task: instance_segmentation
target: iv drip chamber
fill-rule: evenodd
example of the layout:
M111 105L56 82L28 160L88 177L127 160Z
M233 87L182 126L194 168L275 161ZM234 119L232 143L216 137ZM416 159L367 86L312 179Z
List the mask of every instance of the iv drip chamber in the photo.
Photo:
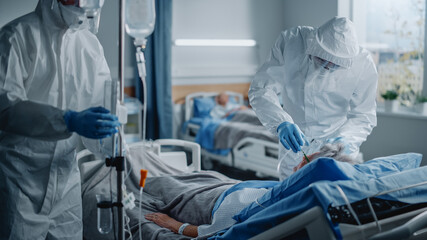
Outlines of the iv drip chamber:
M113 216L112 215L111 202L106 195L101 194L97 194L96 196L97 202L97 225L98 231L102 234L107 234L111 231L112 227L112 221Z

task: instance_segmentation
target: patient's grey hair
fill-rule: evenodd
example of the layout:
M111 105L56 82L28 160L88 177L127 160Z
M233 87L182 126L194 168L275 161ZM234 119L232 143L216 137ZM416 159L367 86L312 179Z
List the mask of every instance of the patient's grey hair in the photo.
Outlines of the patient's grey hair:
M357 160L350 157L350 156L343 153L345 147L341 144L332 144L328 143L321 147L317 156L318 157L327 157L332 158L338 161L345 162L347 162L354 165L354 164L358 164L363 163L359 160Z

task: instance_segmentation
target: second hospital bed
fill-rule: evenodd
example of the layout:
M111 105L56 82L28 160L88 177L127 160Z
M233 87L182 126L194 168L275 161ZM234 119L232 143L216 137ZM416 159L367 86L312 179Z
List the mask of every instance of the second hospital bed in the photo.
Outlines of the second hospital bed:
M330 159L314 162L302 169L287 180L279 183L279 193L287 195L268 207L268 202L260 202L265 205L262 211L251 213L246 219L212 238L217 239L247 239L310 239L406 239L401 236L408 236L412 239L426 239L427 191L427 167L418 167L421 160L420 154L402 154L371 160L354 168L342 168L343 164ZM129 181L134 181L135 175L134 171L141 167L148 169L151 177L167 174L173 175L187 173L191 175L193 171L197 170L197 145L188 144L193 151L192 158L196 159L188 168L188 161L181 162L181 167L175 167L165 164L164 159L160 158L159 148L147 147L145 143L139 143L131 147L129 162L135 167L129 171ZM90 173L89 168L83 164L83 180L82 191L84 207L83 212L86 220L94 218L94 207L84 205L92 201L94 192L109 191L105 183L112 180L105 176L109 171L98 167ZM152 223L144 221L143 235L145 239L191 239L184 236L175 234ZM115 239L108 235L99 235L93 223L84 223L84 231L86 239ZM391 233L395 238L375 236L378 232L383 231L385 235L392 229L406 222L407 224L400 233ZM372 192L385 193L386 197L382 199L376 197L370 198L375 214L364 204L366 197L372 197ZM137 233L136 215L129 212L131 232ZM151 205L145 207L145 211L160 211L150 206L162 206L152 199ZM234 184L239 182L223 176L224 184ZM171 153L168 160L173 160L175 154ZM375 177L369 180L365 179L366 175ZM412 191L404 190L408 186L412 186ZM305 186L298 190L294 186ZM368 209L364 213L361 205ZM366 184L371 180L376 184ZM189 183L194 187L199 183ZM249 207L247 212L251 212L253 208ZM138 239L136 233L133 239ZM190 191L187 195L192 198ZM397 191L400 186L403 190ZM354 224L355 219L359 222ZM239 217L245 219L244 215ZM354 192L358 194L348 194Z
M214 98L220 93L214 92L195 92L186 96L185 101L185 107L184 120L181 138L190 141L201 143L203 160L214 160L228 166L232 166L244 170L249 170L254 171L259 177L268 176L278 178L277 168L278 162L278 139L262 126L252 109L242 110L235 112L235 114L225 119L213 119L209 117L209 113L214 105ZM244 105L243 96L239 93L227 91L231 101L239 105Z

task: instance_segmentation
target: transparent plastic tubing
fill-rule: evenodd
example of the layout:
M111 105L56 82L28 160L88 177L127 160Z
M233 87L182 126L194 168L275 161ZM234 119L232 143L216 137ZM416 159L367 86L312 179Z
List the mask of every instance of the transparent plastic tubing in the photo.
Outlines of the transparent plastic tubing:
M147 99L146 78L146 70L144 53L143 52L145 47L145 43L144 45L140 47L136 47L136 58L138 69L139 76L141 80L143 91L143 114L142 135L142 139L145 140L146 136L146 124L147 104Z

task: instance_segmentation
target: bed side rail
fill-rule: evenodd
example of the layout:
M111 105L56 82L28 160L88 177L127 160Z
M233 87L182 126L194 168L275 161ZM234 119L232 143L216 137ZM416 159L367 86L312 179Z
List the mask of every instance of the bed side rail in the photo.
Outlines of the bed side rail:
M416 237L416 236L421 234L425 234L424 237L427 237L427 210L420 214L419 214L404 224L395 228L385 232L379 233L369 238L369 240L393 240L408 239L412 237L412 236ZM426 239L421 237L420 239Z
M194 143L198 130L199 132L200 127L199 125L191 123L188 123L187 127L181 137L185 140L189 141L193 141Z
M265 147L265 148L270 149L273 151L275 150L276 152L278 149L278 143L273 142L265 140L262 140L251 137L246 137L241 140L236 144L235 149L238 151L244 148L248 145L253 144ZM277 156L273 156L271 157L277 158Z
M279 176L277 171L278 159L278 143L272 142L266 140L262 140L250 137L246 137L239 141L233 149L234 163L236 167L245 170L250 170L255 171L258 176L262 177L269 176L278 178Z
M189 172L197 171L195 172L201 171L201 154L200 145L196 143L188 141L177 139L157 139L159 140L155 140L153 145L154 147L154 151L157 155L161 156L161 147L164 146L177 146L189 149L191 149L192 155L192 163L187 166Z

